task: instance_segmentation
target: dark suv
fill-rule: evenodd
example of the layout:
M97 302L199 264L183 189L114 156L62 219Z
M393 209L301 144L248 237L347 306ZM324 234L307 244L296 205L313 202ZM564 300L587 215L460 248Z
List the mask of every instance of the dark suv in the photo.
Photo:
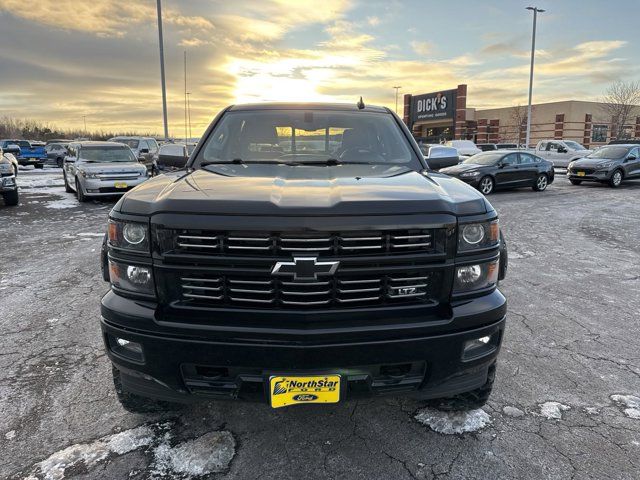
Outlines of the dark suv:
M128 410L137 411L201 399L260 398L274 407L305 403L333 403L364 395L401 394L432 400L439 408L468 409L484 405L492 388L505 323L506 300L497 287L506 272L507 257L495 210L479 192L455 179L430 171L411 133L391 110L361 105L316 104L271 104L232 106L219 113L207 130L184 170L161 175L127 193L111 210L103 256L103 270L112 287L101 303L102 329L119 399Z
M633 144L613 144L601 148L585 157L572 162L568 166L567 175L572 185L578 185L585 181L607 183L614 188L619 187L623 180L640 178L640 146Z

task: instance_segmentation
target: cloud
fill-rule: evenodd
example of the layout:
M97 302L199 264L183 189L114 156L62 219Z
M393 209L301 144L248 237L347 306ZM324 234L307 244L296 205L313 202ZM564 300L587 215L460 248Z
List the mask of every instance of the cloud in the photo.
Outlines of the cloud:
M366 20L368 25L374 27L378 26L381 22L380 18L376 16L370 16L366 18Z
M425 57L429 55L433 52L434 46L431 42L421 41L412 41L410 44L414 52L421 56L425 56Z

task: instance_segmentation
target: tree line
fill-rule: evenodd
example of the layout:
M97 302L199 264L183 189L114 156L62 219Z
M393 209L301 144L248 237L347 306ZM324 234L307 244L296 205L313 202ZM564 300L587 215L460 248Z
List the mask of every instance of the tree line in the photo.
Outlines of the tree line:
M68 139L87 138L93 140L105 140L117 136L140 136L159 137L154 133L143 133L132 131L107 131L103 130L87 132L81 129L63 129L51 124L34 120L26 119L19 119L8 117L0 117L0 139L21 139L45 141L52 139Z

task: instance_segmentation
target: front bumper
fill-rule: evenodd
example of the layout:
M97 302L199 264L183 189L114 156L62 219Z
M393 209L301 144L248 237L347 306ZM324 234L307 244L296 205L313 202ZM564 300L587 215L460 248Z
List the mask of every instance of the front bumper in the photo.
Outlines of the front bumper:
M277 337L261 335L261 328L221 330L185 324L178 327L162 321L162 309L155 304L127 299L110 292L102 300L102 330L108 355L120 373L124 389L139 395L171 401L188 402L211 398L266 400L267 379L271 375L325 373L341 374L344 380L342 399L385 394L410 395L425 399L449 396L478 388L486 382L488 371L494 365L500 348L505 324L506 299L496 290L482 297L456 302L447 318L425 318L409 324L400 309L389 309L385 326L370 325L362 328L357 338L352 328L346 335L332 329L279 329ZM142 348L142 356L135 360L120 353L114 345L116 338L138 343ZM487 336L491 338L488 348L470 358L463 356L465 342ZM283 326L288 322L283 313ZM349 314L337 312L336 317ZM213 323L217 312L212 312Z
M16 180L15 176L11 175L11 176L0 177L0 193L11 192L17 190L17 187Z
M569 180L592 181L601 182L605 182L609 181L612 175L614 170L598 170L593 172L585 173L585 175L577 175L581 170L577 168L567 170L567 177Z
M119 179L108 179L108 180L96 178L83 178L81 181L81 186L83 189L86 196L94 197L103 196L110 196L123 194L146 181L149 178L146 176L142 176L138 177L130 177ZM116 185L122 183L126 184L126 188L117 188Z

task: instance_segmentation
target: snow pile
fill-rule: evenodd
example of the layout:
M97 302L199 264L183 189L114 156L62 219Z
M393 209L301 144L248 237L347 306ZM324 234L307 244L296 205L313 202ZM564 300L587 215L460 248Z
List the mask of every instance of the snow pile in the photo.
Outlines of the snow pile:
M416 420L429 427L436 432L449 435L454 434L459 434L478 431L491 423L491 418L484 410L480 409L472 410L464 412L446 412L428 408L423 409L415 416Z
M32 173L23 175L19 174L16 180L19 187L22 188L37 188L39 189L43 187L64 187L64 181L62 175L58 173L56 174L47 173L45 174L41 174L36 176L32 176Z
M154 431L146 425L101 438L89 443L72 445L51 455L46 459L35 465L36 473L40 474L46 480L60 480L64 478L65 470L82 463L89 469L101 461L106 459L112 453L120 455L151 444L154 438Z
M626 407L628 407L624 409L624 414L631 418L640 420L640 397L635 396L631 395L623 395L615 394L610 397L614 402Z
M558 420L562 418L562 412L570 409L570 407L554 401L551 401L540 404L540 415L548 419L556 419Z
M154 450L155 462L153 469L153 476L164 476L170 473L192 476L199 476L222 472L226 470L235 454L235 441L231 433L224 431L214 431L184 442L172 447L167 443L163 443Z
M65 209L79 207L79 203L77 201L71 194L63 196L61 199L48 202L45 206L46 208L55 209Z
M511 406L507 406L503 407L503 413L508 416L513 417L521 417L525 415L523 411L518 408Z

